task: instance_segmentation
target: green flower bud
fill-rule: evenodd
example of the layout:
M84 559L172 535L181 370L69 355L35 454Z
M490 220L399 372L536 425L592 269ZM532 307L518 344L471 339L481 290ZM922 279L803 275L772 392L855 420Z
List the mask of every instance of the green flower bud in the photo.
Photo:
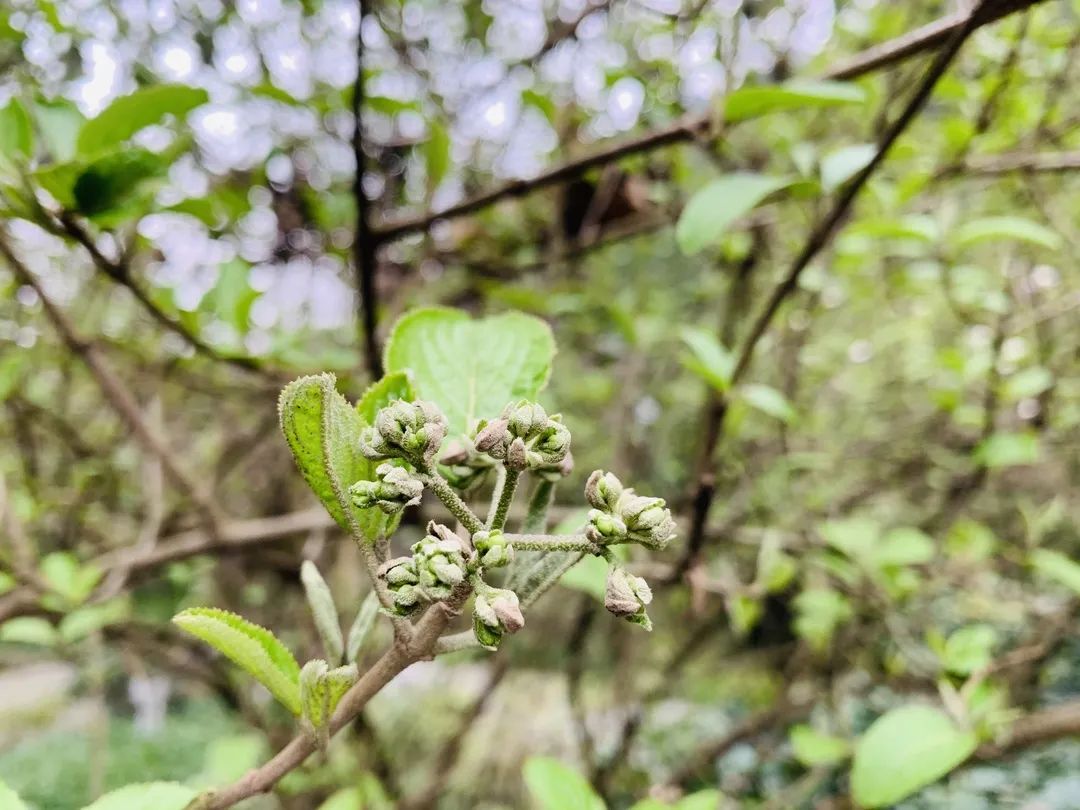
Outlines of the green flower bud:
M613 614L641 626L648 631L652 629L651 621L646 612L646 607L652 600L652 592L644 579L631 574L618 565L613 565L609 568L605 592L605 607Z
M540 431L533 443L531 449L538 457L537 463L529 465L536 466L556 464L561 462L570 452L571 435L569 431L561 422L550 421Z
M524 440L519 437L513 439L507 448L505 456L505 463L507 468L513 470L521 471L526 469L528 465L528 452Z
M500 460L505 458L507 447L511 438L509 434L507 419L496 419L489 422L481 421L474 439L474 444L477 450Z
M454 588L464 582L469 570L469 563L477 556L460 537L447 527L431 522L428 526L428 535L411 547L414 553L413 560L419 581L419 586L429 600L434 601L448 598Z
M589 523L585 531L586 536L590 541L599 545L615 544L625 542L627 538L627 528L625 524L619 517L597 509L593 509L588 513Z
M419 586L419 577L413 557L399 557L387 561L380 566L377 572L377 576L385 581L388 588L394 596L394 603L393 612L398 615L405 616L411 614L426 601L423 591Z
M473 544L480 557L480 564L486 568L501 567L509 564L514 559L514 551L502 531L498 530L476 532L472 537Z
M532 472L542 479L556 483L570 474L574 468L574 462L573 455L568 451L564 458L559 462L552 464L541 464L530 468Z
M513 591L483 586L477 593L474 601L473 620L474 632L480 644L489 649L497 648L504 634L512 634L524 627L524 620L517 595Z
M547 414L539 404L530 402L526 400L521 400L515 405L509 405L504 409L503 416L507 423L507 427L512 436L527 439L532 437L535 432L541 430L548 422Z
M349 488L354 505L362 509L377 507L387 514L396 514L408 506L419 504L424 488L422 481L409 469L391 464L382 464L376 469L377 481L358 481Z
M675 534L675 523L663 499L636 495L632 490L626 490L619 500L616 511L628 528L627 538L629 542L635 542L652 549L661 550L666 547Z
M404 458L411 461L429 463L438 449L447 432L447 424L444 416L437 406L432 403L420 400L413 402L398 401L380 410L376 416L373 428L367 428L361 435L359 451L369 459Z
M590 475L585 487L585 496L588 503L596 509L609 512L613 512L624 489L620 481L614 474L596 470Z

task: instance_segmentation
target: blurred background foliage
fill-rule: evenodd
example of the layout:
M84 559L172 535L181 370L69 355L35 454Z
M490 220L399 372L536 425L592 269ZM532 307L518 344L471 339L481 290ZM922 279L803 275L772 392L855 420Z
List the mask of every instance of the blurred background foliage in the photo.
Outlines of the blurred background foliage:
M947 38L902 53L874 46L963 19L963 3L856 0L531 0L522 3L353 0L9 0L0 10L0 481L0 778L35 808L75 808L126 782L173 778L199 787L234 779L292 736L292 722L246 679L168 626L168 617L191 604L218 604L270 627L304 655L318 649L299 585L299 561L316 559L350 616L368 591L355 555L307 494L277 430L276 392L292 376L331 369L354 397L372 377L372 345L400 313L423 303L536 313L553 325L560 349L544 406L565 414L578 469L556 496L561 519L577 519L583 477L599 466L668 501L681 518L680 538L670 552L629 561L656 585L651 637L602 613L603 573L584 563L528 615L529 628L495 656L463 654L416 667L384 691L332 750L251 807L526 807L522 762L547 753L574 765L614 809L715 786L731 807L850 807L846 745L890 707L930 703L981 735L975 761L904 802L903 808L1080 807L1080 648L1076 640L1080 313L1080 119L1080 3L987 2L1003 18L978 28L758 336L751 327L821 222L864 168ZM402 548L417 538L432 507L428 502L399 531ZM742 347L751 343L752 365L731 380Z

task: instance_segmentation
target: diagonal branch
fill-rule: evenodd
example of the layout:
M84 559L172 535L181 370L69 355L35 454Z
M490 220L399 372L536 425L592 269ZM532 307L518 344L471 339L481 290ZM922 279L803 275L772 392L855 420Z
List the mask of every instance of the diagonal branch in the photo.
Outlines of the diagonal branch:
M591 169L607 165L628 156L649 152L668 145L693 141L708 133L714 121L710 113L688 116L674 123L625 141L604 147L591 154L565 162L532 178L508 181L439 211L400 216L373 230L373 234L379 242L391 241L411 233L425 231L438 221L458 218L478 212L504 199L524 196L533 192L577 177ZM1045 0L991 0L977 17L968 14L952 15L865 51L823 72L819 78L848 81L936 48L949 41L959 32L972 30Z

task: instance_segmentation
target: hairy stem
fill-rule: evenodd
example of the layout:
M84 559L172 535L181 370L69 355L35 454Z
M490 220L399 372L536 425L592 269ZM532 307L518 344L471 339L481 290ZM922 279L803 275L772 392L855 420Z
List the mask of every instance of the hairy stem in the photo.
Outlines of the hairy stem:
M497 497L493 497L493 508L488 520L488 528L492 530L501 530L505 525L509 510L513 500L521 474L520 470L512 470L504 467L500 474L496 492Z
M593 554L599 556L606 556L606 550L580 534L566 535L520 534L506 534L505 536L510 545L516 549L528 551L557 552L579 552Z
M480 531L484 530L484 524L453 489L447 481L435 470L434 466L429 464L421 470L423 481L435 494L439 498L449 511L471 534Z
M544 479L539 479L530 496L526 515L521 531L526 534L541 533L546 529L548 511L553 501L555 482Z

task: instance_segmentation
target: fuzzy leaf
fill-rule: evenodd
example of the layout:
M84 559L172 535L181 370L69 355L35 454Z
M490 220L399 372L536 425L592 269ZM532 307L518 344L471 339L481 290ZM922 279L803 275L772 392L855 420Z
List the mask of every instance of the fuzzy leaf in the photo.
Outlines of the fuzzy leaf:
M181 628L209 644L258 680L287 708L298 716L301 708L298 681L300 669L293 655L269 630L249 622L236 614L215 608L190 608L176 615L172 620Z
M891 806L944 776L967 759L978 745L976 733L958 728L946 714L930 706L912 705L892 710L875 721L857 743L851 777L852 794L858 804L866 809Z
M695 254L716 243L728 228L740 217L746 214L771 194L792 184L795 179L790 177L776 177L747 173L735 173L714 181L700 189L689 199L678 220L676 227L676 242L684 255Z
M355 662L374 628L379 611L379 602L376 594L373 590L364 600L349 631L346 646L346 662Z
M358 671L355 664L329 669L326 661L319 659L307 662L301 672L299 678L302 714L321 747L325 747L329 734L329 722L340 700L358 678Z
M358 447L363 418L336 390L334 375L329 373L299 378L285 387L278 402L281 427L303 477L339 525L355 537L373 542L386 524L376 509L360 510L353 505L348 495L348 487L360 480L374 480L376 466L360 454Z
M451 434L460 434L470 429L475 420L496 417L507 403L520 399L534 399L547 382L555 349L553 334L545 322L523 313L511 312L476 320L461 311L444 308L427 308L408 313L397 322L386 345L385 364L389 372L411 371L417 396L437 403L447 416Z
M301 565L301 578L316 627L329 660L335 662L341 661L344 648L344 641L336 609L330 589L313 562L306 560Z
M550 757L532 757L526 761L523 770L524 778L529 792L540 808L544 810L604 810L605 806L603 801L594 791L586 779L576 771L558 760Z
M175 782L151 782L128 785L106 794L87 806L82 810L183 810L197 795L196 790Z
M206 103L208 95L205 89L173 84L164 84L141 88L128 95L117 98L97 116L84 124L79 134L77 142L78 152L83 155L90 155L120 144L147 126L159 123L168 113L180 118L196 107Z

